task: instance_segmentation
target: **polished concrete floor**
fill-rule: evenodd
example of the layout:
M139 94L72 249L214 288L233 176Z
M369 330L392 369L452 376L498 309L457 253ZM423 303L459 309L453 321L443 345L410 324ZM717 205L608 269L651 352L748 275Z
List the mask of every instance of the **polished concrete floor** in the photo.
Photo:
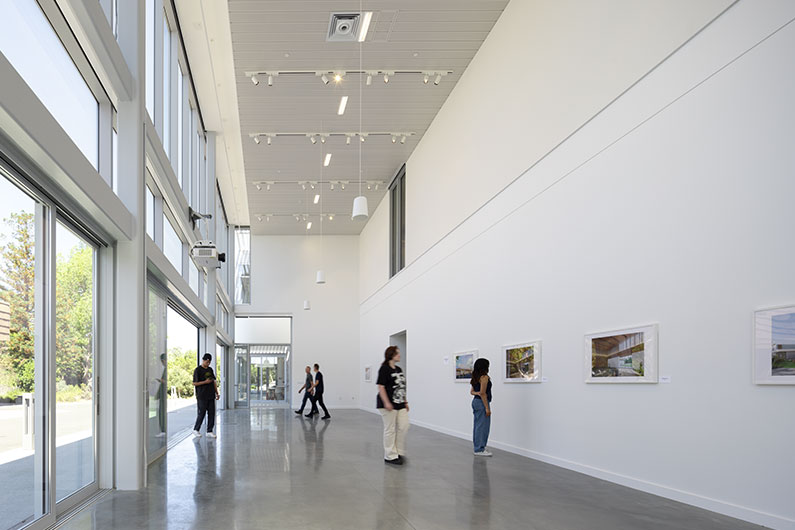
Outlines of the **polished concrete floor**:
M363 411L332 411L332 421L300 418L288 409L256 408L221 412L218 440L187 438L149 468L148 488L140 492L113 492L66 522L65 529L212 529L462 529L594 530L603 529L719 529L724 530L760 528L749 524L498 450L491 459L472 457L471 443L414 426L409 430L408 461L402 468L383 464L380 417Z

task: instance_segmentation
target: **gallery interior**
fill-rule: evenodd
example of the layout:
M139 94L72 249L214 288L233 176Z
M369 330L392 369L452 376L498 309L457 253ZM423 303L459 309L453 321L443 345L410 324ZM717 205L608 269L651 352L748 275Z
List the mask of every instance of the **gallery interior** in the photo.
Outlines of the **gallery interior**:
M788 213L795 191L795 2L782 0L87 0L14 0L0 3L0 485L0 530L60 528L575 529L795 529L792 446L795 418L786 408L795 398L795 256ZM405 414L410 428L389 457L387 409L375 402L387 386L403 383ZM478 449L472 422L490 420L487 449ZM490 406L480 391L480 359L489 359ZM202 402L215 424L193 425ZM311 414L321 393L329 414ZM313 393L302 408L308 368Z

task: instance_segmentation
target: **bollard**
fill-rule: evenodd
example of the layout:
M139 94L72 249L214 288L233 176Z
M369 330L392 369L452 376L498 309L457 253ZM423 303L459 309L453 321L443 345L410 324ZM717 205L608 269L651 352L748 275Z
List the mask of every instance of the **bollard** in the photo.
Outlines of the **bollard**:
M22 441L23 449L28 450L35 450L35 408L34 393L22 393L23 419L23 439Z

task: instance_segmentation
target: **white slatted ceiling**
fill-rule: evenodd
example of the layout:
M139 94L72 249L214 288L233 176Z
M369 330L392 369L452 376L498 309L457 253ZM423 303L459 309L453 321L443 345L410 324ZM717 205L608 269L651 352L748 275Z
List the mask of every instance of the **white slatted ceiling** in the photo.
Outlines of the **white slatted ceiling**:
M256 87L243 72L271 70L359 70L359 43L329 43L325 40L331 13L359 12L359 1L228 0L250 218L253 234L305 234L305 221L296 222L291 214L309 214L313 223L312 234L319 233L320 205L311 204L316 191L304 192L298 184L279 184L283 181L320 181L323 153L332 152L331 166L323 169L323 180L350 180L345 191L323 188L323 211L339 215L322 226L325 234L359 234L365 223L350 221L351 204L358 191L359 141L355 137L349 146L343 138L331 138L324 144L312 145L307 138L276 138L269 147L264 140L258 146L248 137L251 132L354 132L359 130L359 76L350 74L339 84L324 85L314 76L280 76L271 88L264 77ZM368 38L363 47L362 68L369 70L454 70L437 86L423 84L421 75L397 75L387 84L377 77L370 87L363 86L362 131L416 132L404 145L392 143L389 137L370 137L362 146L362 180L388 182L407 159L505 7L507 0L403 1L364 1L364 10L375 12ZM371 214L385 193L383 185L378 191L362 189L369 201ZM344 117L336 113L342 95L350 97ZM277 181L270 191L255 189L255 181ZM256 220L259 215L275 214L269 222Z

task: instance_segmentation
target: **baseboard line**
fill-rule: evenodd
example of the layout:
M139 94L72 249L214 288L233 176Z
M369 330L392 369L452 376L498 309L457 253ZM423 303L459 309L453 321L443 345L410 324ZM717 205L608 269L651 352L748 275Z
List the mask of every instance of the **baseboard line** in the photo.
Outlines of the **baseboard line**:
M745 507L627 476L542 453L526 449L490 439L489 446L512 453L621 485L731 517L777 530L795 530L795 520ZM465 433L413 419L409 421L413 425L465 440L471 440L471 433ZM378 413L375 409L360 408L365 412Z

